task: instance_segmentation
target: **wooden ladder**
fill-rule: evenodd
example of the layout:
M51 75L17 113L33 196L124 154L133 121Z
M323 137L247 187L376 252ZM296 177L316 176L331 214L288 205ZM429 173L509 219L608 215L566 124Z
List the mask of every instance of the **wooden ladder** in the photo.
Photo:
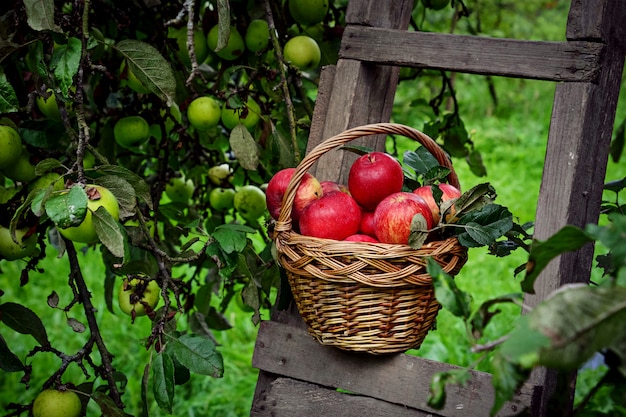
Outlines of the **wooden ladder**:
M568 223L580 227L597 222L625 56L626 42L626 3L622 0L572 0L564 42L530 41L408 31L413 0L351 0L348 6L345 28L337 64L323 68L308 145L309 150L323 140L354 126L390 120L400 67L428 68L456 72L535 79L557 82L535 224L535 238L546 239ZM261 322L252 362L260 371L250 416L296 417L315 416L363 417L488 416L494 397L490 374L475 371L471 380L465 387L449 387L445 409L433 410L426 405L430 380L434 373L452 369L456 366L404 354L381 356L347 352L321 345L308 335L295 306L274 313L272 320ZM500 411L499 416L515 415L526 409L533 416L570 416L574 389L564 392L556 384L562 379L554 372L538 368L513 400ZM588 246L576 252L564 254L548 266L535 283L536 294L527 296L525 303L532 307L563 284L588 281L594 247ZM330 179L346 183L347 170L354 158L350 152L334 151L323 156L310 172L321 180ZM375 138L375 149L384 150L384 136ZM550 399L555 390L566 403L556 403ZM371 136L366 145L372 147Z

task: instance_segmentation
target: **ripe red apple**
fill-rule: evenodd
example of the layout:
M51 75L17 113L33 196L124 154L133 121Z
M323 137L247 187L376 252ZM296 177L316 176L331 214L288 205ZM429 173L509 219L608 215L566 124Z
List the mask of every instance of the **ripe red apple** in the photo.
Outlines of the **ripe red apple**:
M363 234L354 234L344 239L344 241L367 242L374 243L380 243L377 239L369 235Z
M377 238L384 243L391 243L408 244L408 240L411 230L411 221L416 214L420 214L424 216L428 229L432 228L434 223L431 210L426 201L421 197L416 194L408 192L398 192L388 196L379 203L374 213L376 234Z
M382 152L371 152L360 157L353 163L350 169L348 179L348 187L350 192L356 201L367 211L373 211L379 202L390 194L401 191L403 184L404 176L402 168L399 162L391 156Z
M343 240L349 236L357 233L360 225L361 217L361 209L355 200L348 193L335 191L324 195L320 198L310 203L302 212L299 223L300 233L304 235L337 240Z
M339 191L349 193L348 187L344 185L338 183L334 181L326 180L328 181L323 181L320 183L323 191L323 195L334 191Z
M265 191L267 207L271 216L275 219L278 219L284 194L291 179L296 170L295 168L285 168L276 173L270 180ZM307 171L297 189L291 216L294 224L298 224L302 212L307 205L320 198L323 194L322 186L318 180Z
M359 230L361 234L365 234L371 236L376 236L375 230L374 213L373 211L364 211L362 214L361 222Z
M413 193L419 195L428 203L432 213L434 223L438 224L440 220L440 208L433 196L431 185L425 185L414 190ZM437 185L442 192L441 202L447 201L451 199L461 197L461 192L455 187L446 183L442 183Z

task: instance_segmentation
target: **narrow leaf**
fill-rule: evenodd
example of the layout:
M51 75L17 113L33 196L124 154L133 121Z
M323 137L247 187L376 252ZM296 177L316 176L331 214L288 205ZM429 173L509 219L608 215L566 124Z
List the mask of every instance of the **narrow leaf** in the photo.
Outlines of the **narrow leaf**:
M456 214L457 217L461 217L466 213L475 210L477 210L493 202L496 196L496 190L488 183L483 183L475 186L461 195L457 200L455 204Z
M57 227L64 228L78 226L84 219L87 212L88 198L84 189L80 186L76 185L71 188L69 192L53 196L48 199L45 204L45 210L47 214Z
M548 264L552 260L563 253L579 249L592 240L584 231L577 227L569 225L564 227L551 237L544 241L534 240L531 246L526 272L526 275L521 284L522 290L527 293L534 293L534 283L536 279L541 272Z
M110 417L128 417L129 415L119 408L111 398L102 391L97 390L91 395L91 399L93 399L99 407L101 411L103 416Z
M24 366L19 358L12 352L10 350L4 338L0 334L0 369L7 372L19 372L24 370Z
M70 87L74 85L74 76L77 74L81 58L82 48L82 43L78 38L70 37L65 45L60 45L54 50L50 64L51 69L53 69L55 76L57 80L63 96L67 98Z
M19 104L16 93L13 87L9 82L4 72L0 67L0 113L11 113L19 111Z
M411 231L409 235L408 242L409 246L414 249L419 249L424 243L428 237L427 224L425 217L419 213L414 215L411 221L410 229Z
M175 77L169 62L165 60L158 50L149 44L141 41L128 39L120 42L114 46L127 61L130 69L143 85L158 96L170 106L174 103L176 88L176 82Z
M230 17L230 2L227 0L217 0L218 24L218 40L217 45L215 50L216 52L224 48L227 44L229 39L230 33L231 18Z
M259 163L259 150L256 142L248 130L243 124L240 123L232 129L229 138L230 145L242 167L248 170L256 170Z
M458 288L455 283L453 278L443 270L439 264L431 258L428 258L427 269L428 274L432 277L435 291L435 296L437 300L442 306L456 316L462 318L469 319L471 311L471 296Z
M164 352L161 352L155 356L152 367L153 393L156 401L160 408L170 414L172 414L173 408L174 392L174 362L172 357Z
M203 375L206 375L218 378L222 377L224 369L222 354L216 349L216 345L210 340L203 337L191 335L184 335L174 341L173 348L174 355L178 361L192 372Z
M96 233L102 244L115 256L119 258L124 258L125 252L125 239L119 224L104 207L100 206L95 212L92 212L92 218Z
M60 33L62 32L60 27L54 22L54 0L24 0L24 5L26 9L28 26L37 31L43 31L47 30Z
M46 346L49 345L46 329L38 316L31 310L19 304L8 302L0 305L0 320L13 330L21 334L27 334L33 336L38 343L42 346Z

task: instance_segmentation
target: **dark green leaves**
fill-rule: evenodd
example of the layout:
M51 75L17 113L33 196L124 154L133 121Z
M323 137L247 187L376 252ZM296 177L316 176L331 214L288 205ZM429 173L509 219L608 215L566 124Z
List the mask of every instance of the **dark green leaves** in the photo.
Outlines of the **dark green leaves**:
M218 242L222 250L223 250L227 253L240 252L246 247L248 241L246 235L248 233L255 233L255 229L246 226L234 224L224 224L217 227L212 234L213 238Z
M78 226L82 222L86 215L87 211L88 197L84 189L79 186L74 186L66 193L59 194L52 196L46 201L45 206L46 213L57 226L61 228L65 228Z
M170 414L173 412L172 408L174 397L175 378L174 365L174 359L163 351L155 356L152 366L153 392L155 399L160 408Z
M0 305L0 318L3 323L18 333L23 334L31 335L41 346L45 346L49 345L46 329L38 316L31 310L19 304L8 302Z
M437 160L425 147L421 146L415 151L406 151L403 156L404 171L407 176L415 181L425 184L429 184L437 180L445 178L449 174L450 170L442 166L441 166Z
M208 339L203 337L191 335L184 335L170 343L174 355L178 361L192 372L198 374L211 376L217 378L223 377L224 368L222 355L216 348L215 343Z
M471 296L458 288L453 279L449 274L445 273L439 264L431 258L428 258L427 271L432 278L435 291L435 297L442 307L449 311L456 316L465 319L470 318L471 308Z
M15 354L11 352L6 343L5 339L0 334L0 369L7 372L18 372L23 370L24 366L19 358Z
M50 67L53 71L59 87L63 96L67 98L70 87L74 84L73 80L78 71L81 58L82 48L82 43L78 38L70 37L66 44L59 45L53 52L52 59L50 63Z
M507 208L496 204L489 204L478 210L470 212L460 218L457 224L463 226L463 232L458 234L459 243L467 247L477 247L490 245L507 232L513 227L512 215Z
M33 29L37 31L43 31L47 30L60 33L61 29L54 21L54 0L24 0L24 4L28 18L27 21L28 25Z
M231 131L229 138L230 145L242 167L248 170L256 170L259 163L259 150L256 142L248 130L243 124L239 123Z
M3 70L0 68L0 113L8 113L17 112L19 109L19 105L15 91L13 87L9 82Z

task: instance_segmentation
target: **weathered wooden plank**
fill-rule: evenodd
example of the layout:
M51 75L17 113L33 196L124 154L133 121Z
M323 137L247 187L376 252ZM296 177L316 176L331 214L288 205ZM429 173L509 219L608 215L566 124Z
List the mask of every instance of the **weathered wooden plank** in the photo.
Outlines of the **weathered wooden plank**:
M271 385L271 389L253 406L251 417L313 417L326 416L359 417L367 416L372 417L438 417L439 415L414 409L364 396L347 394L306 382L284 378L278 378Z
M471 381L464 387L448 387L446 407L441 410L432 410L426 405L429 392L429 384L434 373L458 368L452 365L436 362L405 354L378 356L344 351L317 343L305 330L280 323L268 321L261 323L252 362L253 366L264 371L333 388L339 388L388 402L398 404L448 417L487 416L494 400L494 395L490 375L482 372L473 371ZM533 395L537 389L529 385L524 387L517 397L500 411L499 416L512 416L518 414L522 409L531 406Z
M604 41L611 37L622 39L622 42L626 41L626 25L622 24L617 26L606 25L606 16L613 14L618 15L625 13L618 8L626 8L626 3L622 0L572 0L569 13L566 34L567 39L572 40L585 40Z
M487 75L494 75L556 81L590 81L595 79L599 70L599 63L604 44L584 41L572 42L552 42L519 40L423 32L414 32L362 26L348 26L344 33L340 50L340 57L376 63L409 67L426 68Z

